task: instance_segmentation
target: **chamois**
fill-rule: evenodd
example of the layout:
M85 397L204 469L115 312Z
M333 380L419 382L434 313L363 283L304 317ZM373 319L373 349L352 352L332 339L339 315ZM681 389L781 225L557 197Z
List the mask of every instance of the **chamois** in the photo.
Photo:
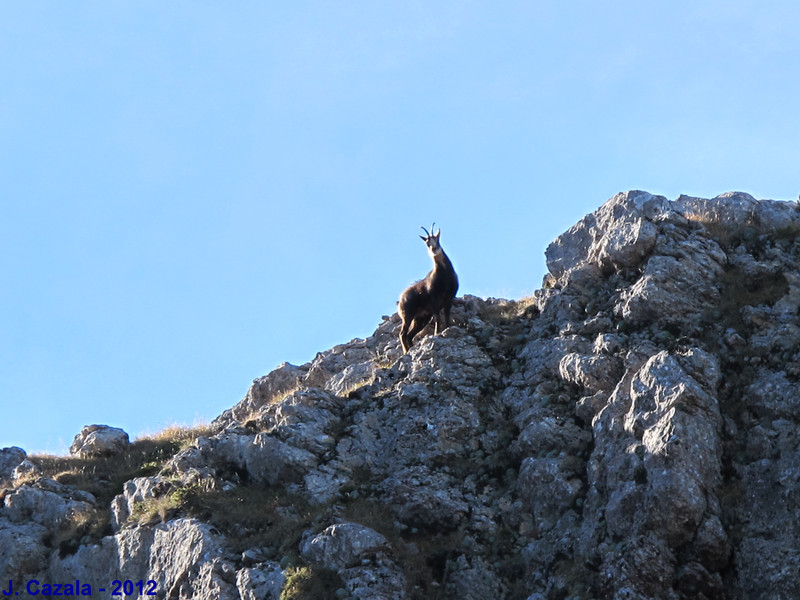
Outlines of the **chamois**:
M427 246L428 252L434 263L434 267L423 280L418 281L406 289L400 297L398 311L402 319L400 338L404 353L408 352L416 335L433 319L435 323L435 334L441 333L449 324L451 308L458 286L458 279L452 264L439 243L440 229L433 235L433 224L430 232L421 226L427 236L420 236Z

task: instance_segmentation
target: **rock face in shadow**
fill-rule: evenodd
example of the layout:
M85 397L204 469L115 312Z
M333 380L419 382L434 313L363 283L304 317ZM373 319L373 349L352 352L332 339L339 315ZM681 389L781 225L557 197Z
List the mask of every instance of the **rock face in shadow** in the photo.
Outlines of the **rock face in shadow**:
M634 190L616 196L557 238L545 251L549 274L533 297L519 301L462 297L453 308L453 325L436 337L425 331L407 356L399 348L397 315L385 318L371 337L334 347L303 366L285 364L255 381L243 400L215 420L208 432L150 462L127 481L81 487L17 448L0 450L0 476L5 483L0 512L0 578L62 583L77 579L96 588L113 580L152 581L159 598L474 598L743 599L793 597L800 586L800 534L793 523L800 498L800 273L800 213L796 204L756 199L738 192L707 200L683 196L674 201Z

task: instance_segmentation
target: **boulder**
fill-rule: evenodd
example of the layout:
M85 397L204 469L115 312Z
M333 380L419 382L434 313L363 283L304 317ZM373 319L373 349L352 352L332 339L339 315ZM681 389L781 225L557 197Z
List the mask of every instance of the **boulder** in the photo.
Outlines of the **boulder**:
M161 496L172 490L172 484L161 476L155 476L134 478L124 483L122 494L115 496L111 503L111 527L118 532L127 522L134 510L135 504Z
M351 597L364 600L403 600L407 597L405 576L391 557L391 549L387 539L382 535L370 528L353 522L340 522L330 526L320 533L306 538L301 544L301 555L311 563L337 571Z
M13 523L36 523L45 527L51 532L55 532L69 520L78 518L81 514L85 514L91 511L93 507L91 503L66 498L60 494L25 484L5 495L3 516Z
M112 536L108 536L96 543L81 546L74 554L62 556L57 552L52 555L47 572L47 580L55 582L79 580L92 586L93 590L107 588L113 580L154 581L158 596L178 598L213 598L237 600L239 596L236 585L236 570L223 557L220 535L210 526L192 519L180 518L160 525L125 529Z
M286 579L278 563L272 562L266 562L253 567L240 569L236 575L236 584L241 600L280 600L282 590Z
M128 434L120 428L96 424L83 427L80 433L76 435L69 449L70 454L84 458L96 456L113 455L123 452L131 445Z
M341 522L329 526L322 532L306 539L301 545L301 555L311 562L329 568L339 570L359 565L364 558L389 551L389 544L385 537L372 529L357 523L347 522Z
M13 523L6 519L0 517L0 581L7 582L11 580L19 581L31 574L40 572L46 565L50 550L43 542L50 532L44 525L31 521L20 523Z
M21 448L12 446L0 449L0 482L11 479L15 468L26 459L27 455L25 451Z

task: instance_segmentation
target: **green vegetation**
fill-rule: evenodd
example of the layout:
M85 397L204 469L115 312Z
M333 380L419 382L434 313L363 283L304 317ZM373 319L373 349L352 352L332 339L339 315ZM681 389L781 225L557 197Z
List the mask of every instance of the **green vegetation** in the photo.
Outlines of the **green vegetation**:
M177 514L181 506L180 499L177 494L173 493L163 496L153 498L134 504L128 521L130 524L143 525L165 522Z
M343 582L335 571L323 568L303 566L290 568L287 572L287 580L281 593L280 600L335 600L338 596L343 598L344 594L336 592L343 591Z
M191 445L198 436L210 435L210 429L206 424L193 427L172 426L158 433L135 440L127 451L117 455L89 457L42 455L32 455L27 458L39 468L40 473L34 473L15 482L16 487L32 482L41 477L54 479L58 482L92 494L97 500L97 508L74 515L49 542L51 546L59 548L62 554L72 552L82 543L88 543L111 533L109 506L114 497L122 492L124 483L132 478L152 475L158 473L169 459L181 450ZM177 507L164 500L160 505L149 508L149 517L143 513L137 516L142 519L152 518L155 513L164 518Z
M239 485L227 490L213 490L205 491L196 486L183 489L180 508L182 514L197 518L212 525L228 537L228 544L232 551L239 552L255 546L265 548L272 559L279 560L282 556L295 554L303 531L310 529L321 530L326 506L311 506L300 497L286 492L283 488L266 488L259 485Z
M132 478L157 474L167 461L181 450L190 446L197 437L210 435L210 429L206 424L193 427L172 426L159 433L136 439L127 451L117 455L82 458L74 456L30 455L29 460L40 468L41 474L32 475L29 479L18 481L16 485L20 485L32 478L47 477L93 494L97 499L99 505L108 505L116 494L121 493L123 484Z

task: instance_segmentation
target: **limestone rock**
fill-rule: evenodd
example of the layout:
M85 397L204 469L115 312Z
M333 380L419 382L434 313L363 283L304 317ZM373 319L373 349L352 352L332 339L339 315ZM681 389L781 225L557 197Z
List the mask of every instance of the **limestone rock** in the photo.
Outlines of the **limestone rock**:
M190 519L178 519L158 526L126 529L113 536L103 538L100 543L82 546L75 554L61 557L56 552L52 557L47 571L51 581L67 581L79 579L96 589L108 586L113 579L137 581L155 581L158 593L170 597L185 599L193 598L238 598L234 570L221 556L220 538L209 526Z
M301 366L285 364L254 382L244 399L213 422L212 433L187 446L167 445L147 467L149 475L122 482L69 472L58 474L43 460L13 448L0 451L0 484L17 486L0 490L0 580L32 578L51 581L156 580L160 596L171 598L279 598L288 576L304 572L322 598L599 598L668 600L793 597L800 586L800 534L795 524L800 494L800 214L797 204L760 200L739 192L706 199L683 196L673 201L638 190L619 194L557 238L547 249L548 285L521 302L465 296L454 303L451 326L437 336L424 329L408 355L398 346L399 316L385 317L371 336L335 346ZM136 523L130 516L140 502L169 506L153 523ZM80 435L74 451L86 457L102 451L88 443L95 430ZM111 494L111 533L104 520Z
M286 580L278 563L270 562L253 567L240 569L236 575L236 584L241 600L280 600L280 595Z
M123 493L114 497L111 504L111 524L114 531L119 531L127 522L134 511L136 504L162 496L172 489L172 484L160 476L134 478L126 482L123 487Z
M307 372L307 368L299 367L287 363L283 363L267 375L259 378L254 381L245 398L234 407L224 413L214 423L219 429L234 422L243 422L252 414L258 411L261 407L274 401L291 391L298 388Z
M561 461L556 458L526 458L522 464L517 485L517 491L525 506L532 511L537 527L541 530L550 530L556 525L563 512L571 508L574 502L579 496L583 484L581 480L572 473L562 468Z
M600 390L609 392L613 389L621 375L621 365L619 359L611 356L599 355L582 356L577 353L571 353L564 356L559 363L559 370L561 377L565 380L580 386L588 393L595 393Z
M42 525L34 522L13 523L4 518L0 518L0 578L4 581L13 580L18 581L30 574L39 572L46 564L50 551L44 544L44 540L48 534L48 529Z
M14 484L17 485L26 480L34 478L42 474L40 467L30 460L25 459L14 468L11 474L11 479Z
M397 566L391 559L391 549L387 539L376 531L357 523L341 522L330 526L319 534L307 538L301 545L301 554L311 563L337 570L352 597L362 599L401 599L406 597L405 588L405 579Z
M27 485L23 485L5 495L2 516L14 523L36 523L45 527L50 531L55 531L67 521L91 510L93 506L87 502L68 499L57 493Z
M301 553L308 561L333 569L342 569L356 566L367 556L385 552L389 550L389 544L385 537L373 530L360 524L349 522L342 522L330 526L320 533L307 539L301 546Z
M81 432L76 435L69 449L70 454L85 457L119 454L128 448L130 441L127 433L121 429L104 425L89 425L82 428Z
M447 530L454 528L465 519L469 511L469 506L463 494L451 477L419 467L404 467L382 482L380 488L391 503L399 520L408 525L423 525Z
M8 447L0 449L0 482L11 479L14 470L18 465L24 461L27 455L23 449L18 447Z
M594 213L587 216L548 246L546 253L548 270L558 279L585 262L598 265L604 271L632 267L640 263L654 248L658 230L651 220L666 205L666 199L660 196L654 196L646 192L632 191L615 196Z
M454 562L448 581L448 592L452 597L467 600L482 600L488 598L500 598L505 597L506 591L500 579L494 572L493 568L484 560L480 557L474 557L470 560L466 555L462 554Z
M251 480L272 485L300 480L305 472L317 466L318 458L309 451L282 441L275 436L262 432L254 435L224 434L214 441L214 452L217 460L226 462L247 473Z
M339 419L336 415L338 406L333 397L323 391L312 388L306 388L291 394L285 398L262 409L255 418L262 430L295 447L303 449L318 455L330 449L334 443L334 438L329 434L339 426Z

